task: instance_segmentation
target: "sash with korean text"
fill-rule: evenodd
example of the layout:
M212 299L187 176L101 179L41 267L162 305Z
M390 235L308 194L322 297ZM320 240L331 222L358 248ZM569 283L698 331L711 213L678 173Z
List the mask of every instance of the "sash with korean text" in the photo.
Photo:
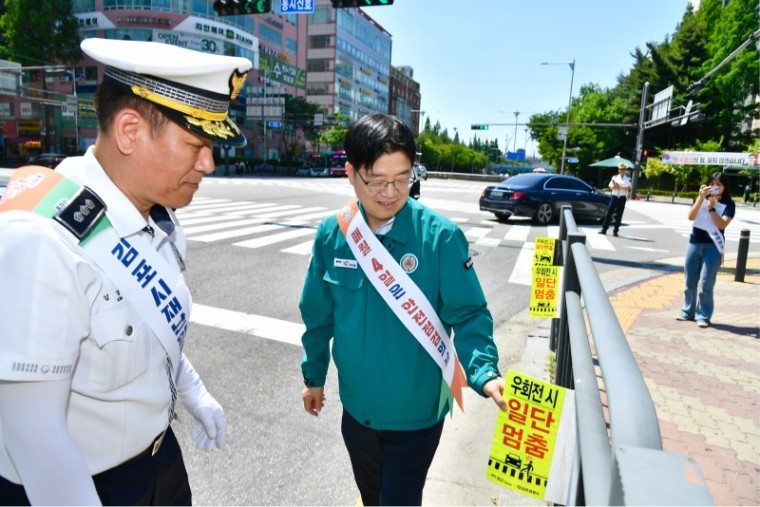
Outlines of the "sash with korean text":
M722 255L725 249L725 238L713 221L708 210L706 201L704 201L699 211L693 225L695 227L706 231L721 254ZM718 216L722 216L722 214L725 209L726 205L718 202L715 202L714 208Z
M448 404L453 411L452 396L463 412L462 390L466 385L466 380L453 343L434 309L423 293L385 248L370 229L359 210L357 200L352 200L338 212L339 226L351 250L368 279L394 313L440 368L444 381L439 402L439 412Z
M152 246L146 239L136 235L128 240L119 237L105 212L93 225L87 234L79 240L79 245L91 260L101 268L133 305L158 337L165 350L175 378L189 321L191 304L190 293L182 280L179 269L170 265ZM29 211L48 218L55 218L69 201L80 193L84 187L56 172L45 167L31 166L15 170L0 203L0 211L21 210ZM93 208L84 205L78 218L91 212Z

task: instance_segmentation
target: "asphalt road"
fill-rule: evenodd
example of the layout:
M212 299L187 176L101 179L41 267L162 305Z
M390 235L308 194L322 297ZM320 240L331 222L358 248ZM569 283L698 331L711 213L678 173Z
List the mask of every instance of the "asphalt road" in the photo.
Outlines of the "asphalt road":
M358 497L339 431L340 405L333 368L326 387L327 405L319 419L308 416L301 407L300 336L302 326L297 306L315 227L323 217L335 212L353 195L347 179L291 178L234 178L209 177L204 182L193 203L179 214L188 234L187 281L193 293L194 311L185 351L213 395L225 406L231 432L225 449L207 453L194 449L189 438L191 425L184 411L175 429L183 446L197 505L354 505ZM523 360L525 339L532 322L514 323L528 305L532 243L536 236L557 236L557 227L536 226L524 218L499 224L492 215L480 212L476 204L483 185L474 182L429 179L422 184L422 202L457 222L470 240L473 259L495 320L503 367L511 367ZM599 224L581 224L599 273L611 278L629 266L656 266L659 261L683 256L689 228L684 204L629 202L619 238L598 235ZM484 476L487 457L472 451L490 443L497 408L472 394L465 401L472 409L448 422L444 442L431 470L424 502L429 505L482 504L484 497L465 494L464 476ZM729 250L735 251L740 229L750 227L755 238L760 234L760 213L751 212L741 214L728 235ZM496 504L529 504L528 498L501 495L496 487ZM531 368L543 369L544 354L539 354ZM0 185L9 172L0 170Z

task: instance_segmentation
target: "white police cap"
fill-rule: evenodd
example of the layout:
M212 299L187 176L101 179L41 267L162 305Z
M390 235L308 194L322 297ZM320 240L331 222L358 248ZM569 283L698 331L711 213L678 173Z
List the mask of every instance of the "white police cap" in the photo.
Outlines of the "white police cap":
M163 43L141 41L88 38L81 42L81 49L93 59L106 65L104 72L106 79L130 89L134 94L154 103L172 120L202 136L217 142L243 147L246 143L244 135L228 116L229 104L241 91L252 64L247 58L217 55L183 48Z

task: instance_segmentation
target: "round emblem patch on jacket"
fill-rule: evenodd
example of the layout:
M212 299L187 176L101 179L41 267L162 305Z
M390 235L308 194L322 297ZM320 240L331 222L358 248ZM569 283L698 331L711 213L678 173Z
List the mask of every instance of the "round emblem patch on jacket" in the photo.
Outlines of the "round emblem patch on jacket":
M417 269L418 265L418 261L417 257L413 254L409 253L402 256L401 261L400 259L400 264L403 270L408 273L413 273Z

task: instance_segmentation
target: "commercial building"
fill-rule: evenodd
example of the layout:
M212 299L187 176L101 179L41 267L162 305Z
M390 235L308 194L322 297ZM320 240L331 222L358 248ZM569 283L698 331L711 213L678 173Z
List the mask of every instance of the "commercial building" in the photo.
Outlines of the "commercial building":
M327 122L334 117L351 122L368 113L392 112L419 129L419 85L413 81L411 70L391 71L392 37L362 9L333 9L329 0L315 0L315 12L311 14L280 14L278 1L272 0L272 13L221 17L213 11L213 0L74 0L72 4L82 38L95 37L163 42L206 52L245 57L254 63L242 92L231 107L231 115L250 141L245 148L224 150L220 155L272 161L280 159L288 148L296 144L302 154L312 148L292 119L285 115L285 97L299 97L321 106ZM93 103L94 92L102 74L102 66L86 58L74 66L66 68L53 64L19 70L10 63L0 66L0 121L2 125L2 156L7 160L22 159L38 151L80 153L95 141L97 131ZM398 75L392 87L391 72Z

